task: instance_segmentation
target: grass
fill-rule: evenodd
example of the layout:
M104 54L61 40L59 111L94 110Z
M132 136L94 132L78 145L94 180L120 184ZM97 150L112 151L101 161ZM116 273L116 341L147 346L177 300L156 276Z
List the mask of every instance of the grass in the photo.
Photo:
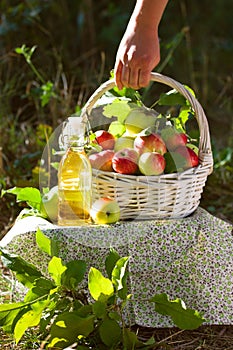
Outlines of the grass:
M162 350L233 350L233 326L203 326L194 331L183 331L176 328L144 328L135 326L134 329L138 333L140 340L147 340L153 335L157 342L157 346L153 349ZM13 339L0 330L0 344L1 350L11 350L15 349L20 350L28 350L39 349L40 343L38 340L37 335L33 332L27 332L20 343L16 346Z

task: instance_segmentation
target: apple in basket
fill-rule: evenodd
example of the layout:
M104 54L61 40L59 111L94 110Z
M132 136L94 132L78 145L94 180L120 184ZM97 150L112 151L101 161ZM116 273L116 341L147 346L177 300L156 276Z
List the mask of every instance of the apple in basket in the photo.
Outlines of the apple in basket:
M102 150L101 152L95 153L89 155L89 159L92 167L99 170L108 171L113 171L112 164L112 159L115 153L113 150Z
M98 199L93 203L90 211L90 215L95 224L111 224L115 223L120 220L120 209L119 204L115 200L108 197L103 197Z
M165 172L165 173L169 173L180 172L186 169L190 168L195 167L198 165L199 161L197 154L190 148L185 146L178 146L175 151L167 152L164 156L166 161Z
M132 148L125 148L121 150L117 152L116 152L112 159L112 166L115 172L123 174L134 174L138 172L138 159L139 155L138 155L137 151Z
M159 153L155 152L145 152L140 156L138 164L139 166L139 170L140 170L142 174L149 176L154 175L159 175L163 173L165 168L166 163L165 160L164 156Z
M129 136L124 136L120 137L115 140L114 151L116 152L125 148L133 148L134 146L134 138Z
M114 148L115 142L115 138L110 132L103 130L99 130L95 132L95 139L97 143L101 146L103 150L112 149Z
M164 128L161 132L162 139L165 141L166 146L169 151L173 151L174 150L178 147L180 146L184 146L187 144L188 138L186 134L181 132L177 132L173 127L166 127L168 128Z
M181 155L185 160L183 168L186 169L198 166L199 162L199 160L198 156L191 148L184 146L180 146L176 148L175 152Z
M137 135L134 141L134 147L138 152L140 154L147 152L157 152L163 155L167 151L165 143L161 137L157 134L152 132L148 129L147 129Z

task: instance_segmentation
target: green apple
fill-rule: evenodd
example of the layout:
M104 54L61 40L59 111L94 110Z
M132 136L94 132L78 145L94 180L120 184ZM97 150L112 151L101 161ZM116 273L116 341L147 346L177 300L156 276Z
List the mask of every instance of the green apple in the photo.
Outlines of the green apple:
M134 136L146 128L154 126L156 121L156 116L153 112L149 110L149 111L145 108L141 107L141 108L134 109L131 111L129 113L125 120L126 135L130 136Z
M43 195L42 200L42 205L41 209L42 213L52 221L57 221L58 213L58 186L55 186L51 188L49 192Z
M159 175L163 173L165 168L166 163L165 160L164 156L162 154L155 152L146 152L141 155L139 159L139 168L142 174L149 176L154 175Z
M123 136L115 140L115 144L114 149L115 152L119 151L125 148L133 148L134 146L134 138L129 136Z
M120 209L119 204L115 200L108 197L102 197L95 201L92 205L90 212L91 217L95 224L111 224L115 223L120 220Z

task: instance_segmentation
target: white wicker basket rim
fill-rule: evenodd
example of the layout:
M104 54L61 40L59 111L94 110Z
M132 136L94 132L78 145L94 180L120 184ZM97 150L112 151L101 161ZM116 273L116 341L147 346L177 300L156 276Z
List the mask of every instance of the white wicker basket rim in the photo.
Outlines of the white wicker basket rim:
M201 166L208 166L209 170L209 175L212 171L213 163L213 158L212 154L209 128L207 119L203 109L200 103L184 85L169 77L152 71L151 76L151 81L162 83L171 87L176 90L180 93L187 99L194 110L200 133L199 146L199 158ZM84 121L87 121L92 109L100 97L107 91L115 87L115 83L113 79L110 79L99 86L95 91L90 97L83 108L81 116Z

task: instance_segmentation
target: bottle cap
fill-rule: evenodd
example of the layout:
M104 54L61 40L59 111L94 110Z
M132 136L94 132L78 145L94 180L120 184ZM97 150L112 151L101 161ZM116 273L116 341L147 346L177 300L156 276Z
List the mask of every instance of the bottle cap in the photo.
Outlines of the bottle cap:
M85 142L85 133L86 125L83 121L81 117L77 116L71 116L69 117L68 117L66 122L64 122L64 127L62 128L62 132L59 139L59 143L60 149L65 150L67 149L68 145L72 142L76 143L77 146L84 146Z

